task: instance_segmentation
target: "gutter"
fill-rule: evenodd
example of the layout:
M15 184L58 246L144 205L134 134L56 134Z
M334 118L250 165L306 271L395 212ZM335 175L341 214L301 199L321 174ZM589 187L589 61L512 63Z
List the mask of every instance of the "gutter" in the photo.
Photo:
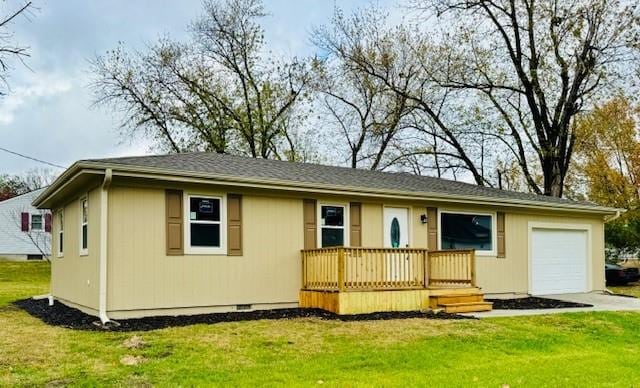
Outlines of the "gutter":
M108 191L112 181L112 168L106 168L104 178L101 188L100 195L100 233L99 266L99 317L103 325L109 322L111 322L107 314L107 272L108 268L107 264L108 220Z
M607 223L611 222L619 218L622 214L622 213L626 212L626 209L617 209L615 215L614 215L610 217L605 217L605 218L604 222Z

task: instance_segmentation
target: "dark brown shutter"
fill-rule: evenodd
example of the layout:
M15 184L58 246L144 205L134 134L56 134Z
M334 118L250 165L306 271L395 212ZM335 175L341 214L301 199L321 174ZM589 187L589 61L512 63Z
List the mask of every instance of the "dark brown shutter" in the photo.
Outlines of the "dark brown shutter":
M44 219L45 217L45 232L51 233L52 216L51 213L46 213Z
M303 217L304 239L304 249L313 249L317 248L316 206L316 200L306 199L303 202Z
M350 246L355 247L362 247L361 236L361 203L352 202L350 205Z
M438 250L437 236L438 232L438 217L437 208L433 207L427 207L427 219L428 241L428 249L433 251Z
M165 194L166 200L166 255L184 255L183 229L183 192L180 190L166 190Z
M28 232L29 230L29 213L23 212L21 214L21 231L24 232Z
M242 196L237 194L227 194L227 228L228 236L227 234L228 254L230 256L242 256L243 252L242 241Z
M497 226L497 258L506 258L505 239L505 216L504 212L497 212L497 218L496 222Z

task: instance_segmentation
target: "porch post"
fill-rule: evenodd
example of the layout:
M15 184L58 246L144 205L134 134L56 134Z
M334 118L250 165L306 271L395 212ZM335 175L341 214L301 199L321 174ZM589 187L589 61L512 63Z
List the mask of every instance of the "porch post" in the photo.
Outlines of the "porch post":
M338 248L338 288L340 291L344 291L345 289L344 275L345 263L345 254L344 249L345 248L342 247Z
M474 287L476 286L476 256L475 249L471 250L471 264L471 286Z
M424 287L428 289L429 283L429 267L428 250L423 250L423 254L424 272L423 277L424 275Z

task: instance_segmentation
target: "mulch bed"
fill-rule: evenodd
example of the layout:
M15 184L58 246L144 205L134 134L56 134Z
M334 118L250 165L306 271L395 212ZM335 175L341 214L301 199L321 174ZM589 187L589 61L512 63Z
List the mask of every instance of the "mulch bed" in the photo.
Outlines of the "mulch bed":
M592 307L594 306L589 304L577 303L547 298L529 297L524 298L504 299L487 299L488 302L493 302L493 310L515 310L538 309L571 308Z
M366 321L414 318L431 319L475 319L470 317L449 313L428 311L396 312L381 312L368 314L346 315L339 315L319 309L307 309L297 308L208 314L177 316L163 316L132 319L118 320L116 324L103 326L97 318L58 302L49 307L47 299L37 300L29 298L14 302L15 305L37 318L50 325L82 330L103 331L144 331L197 324L213 324L223 322L231 322L261 320L273 320L303 318L318 318L326 320L355 321Z

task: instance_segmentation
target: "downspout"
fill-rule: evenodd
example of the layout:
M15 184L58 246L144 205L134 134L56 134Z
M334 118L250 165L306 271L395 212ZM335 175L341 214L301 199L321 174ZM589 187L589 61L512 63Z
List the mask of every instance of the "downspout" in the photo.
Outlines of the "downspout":
M626 212L626 210L616 210L616 214L615 215L611 217L605 218L604 222L607 223L611 222L617 219L621 216L623 212Z
M107 263L108 223L108 192L112 179L112 169L107 167L101 189L100 198L100 234L99 267L99 317L103 325L111 321L107 315L107 272L108 268Z

